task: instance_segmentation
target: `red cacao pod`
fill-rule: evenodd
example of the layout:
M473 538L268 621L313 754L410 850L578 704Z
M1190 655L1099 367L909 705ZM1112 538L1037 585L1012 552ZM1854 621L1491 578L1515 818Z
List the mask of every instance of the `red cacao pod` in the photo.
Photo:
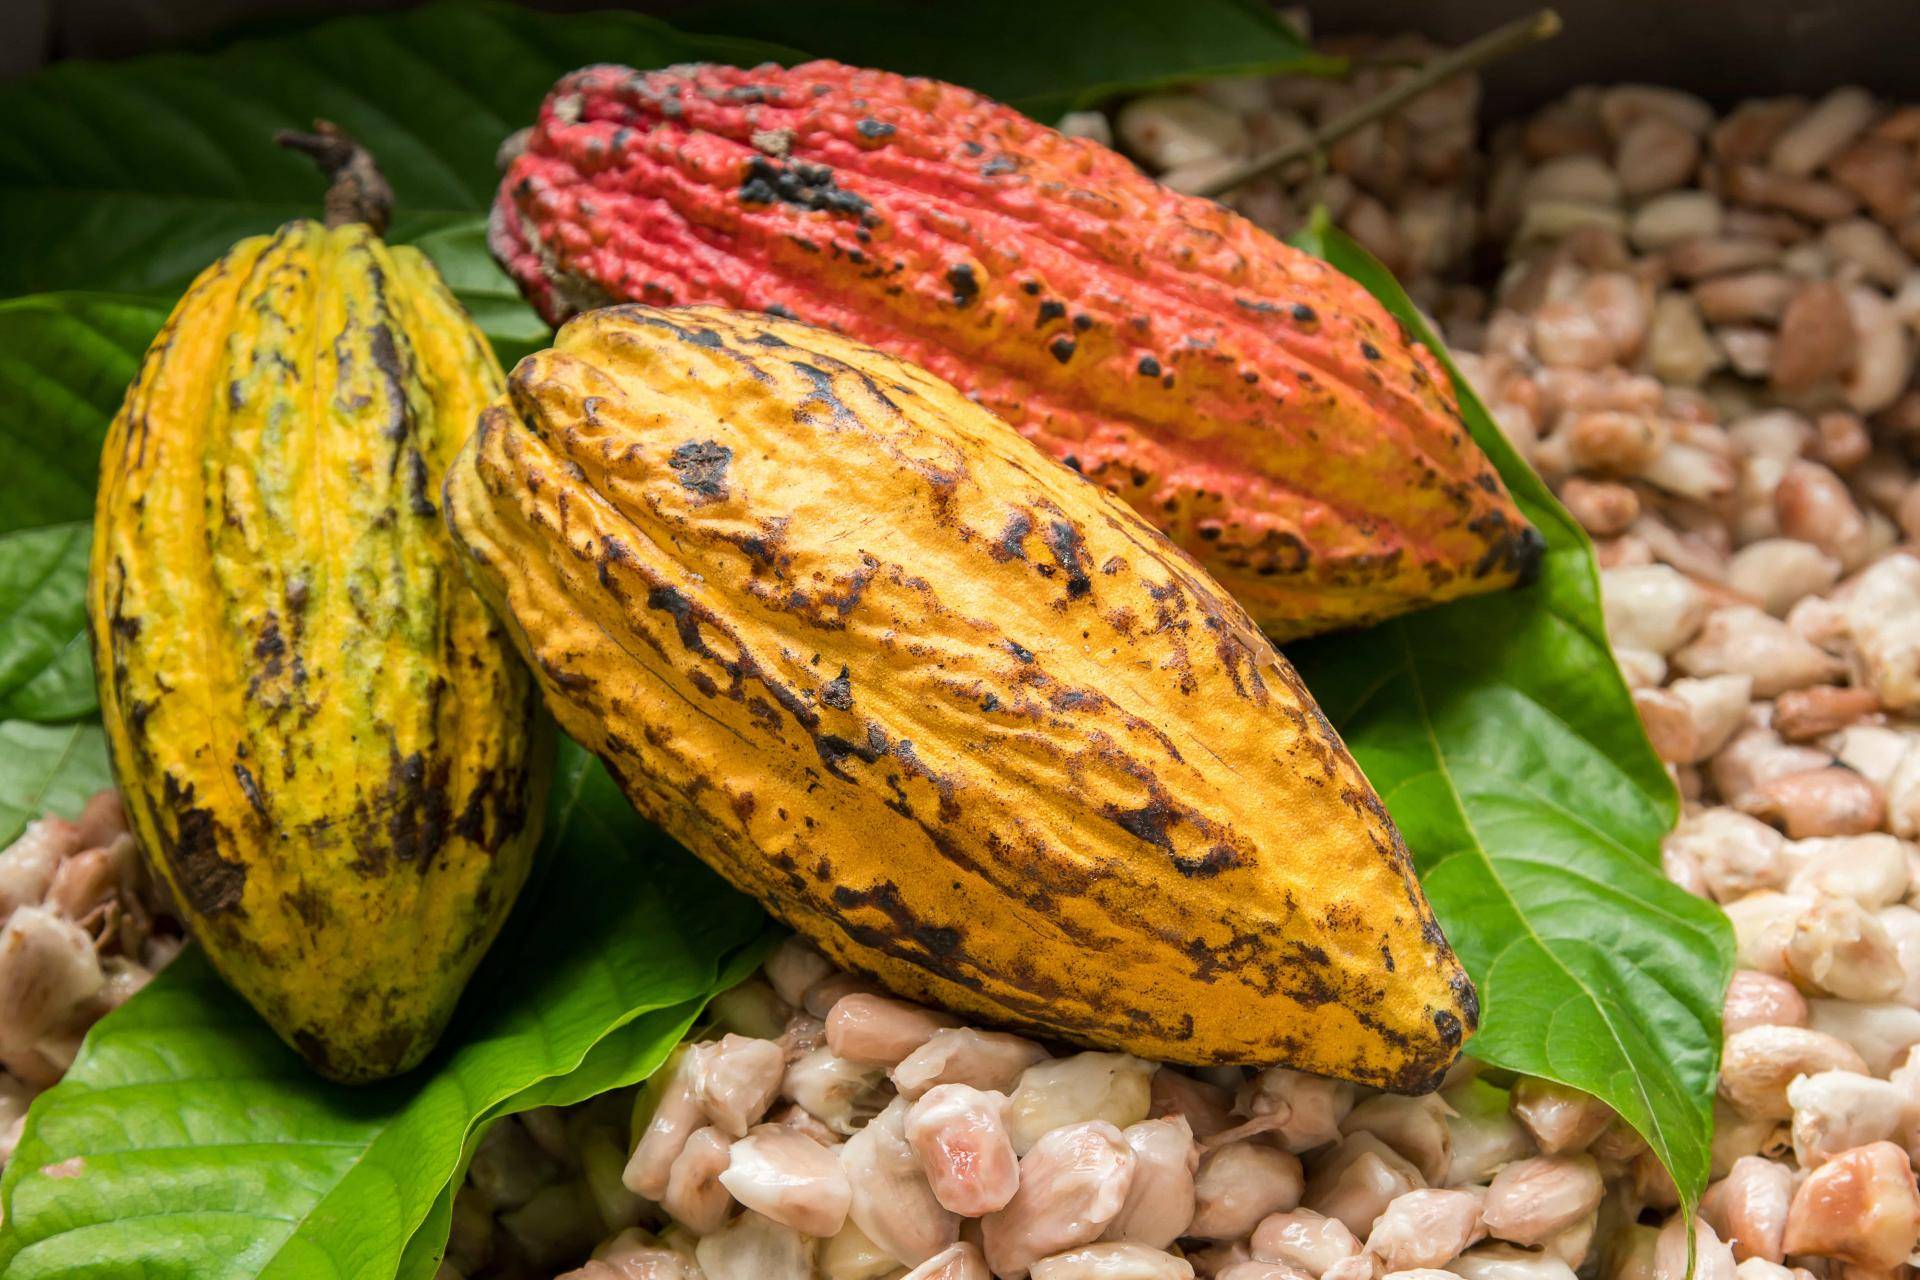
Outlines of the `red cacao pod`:
M614 299L673 305L711 302L806 320L889 350L952 382L1052 454L1122 497L1205 565L1273 636L1285 639L1373 621L1414 607L1506 586L1529 576L1542 545L1467 432L1446 373L1359 284L1211 202L1168 191L1098 144L1064 136L973 92L937 82L818 61L789 69L698 65L651 72L596 65L559 82L503 177L490 228L491 248L550 322Z

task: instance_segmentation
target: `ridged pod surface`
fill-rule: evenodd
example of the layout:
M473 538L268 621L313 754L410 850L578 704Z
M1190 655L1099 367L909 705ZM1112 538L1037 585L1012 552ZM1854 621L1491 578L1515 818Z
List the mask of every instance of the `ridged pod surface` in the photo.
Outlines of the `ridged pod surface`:
M562 726L603 758L638 808L844 964L907 996L1073 1040L1181 1062L1279 1062L1401 1090L1432 1086L1475 1023L1474 993L1428 910L1395 827L1293 670L1216 582L1126 506L1060 466L946 383L897 358L817 328L709 307L663 310L627 305L585 313L518 368L445 483L446 514L486 593L508 615Z
M1163 189L1109 149L1055 132L972 92L937 82L817 61L790 69L693 66L646 73L602 65L569 74L551 93L498 191L490 238L494 251L550 322L611 299L662 305L708 302L796 317L882 347L952 382L1046 450L1119 495L1203 563L1271 635L1284 639L1378 619L1414 607L1510 585L1533 572L1542 545L1467 432L1445 372L1361 286L1213 203Z
M91 637L111 756L137 838L220 973L316 1068L338 1080L374 1079L412 1066L431 1047L527 875L545 782L537 687L470 584L437 512L439 481L480 410L504 385L493 353L420 253L386 246L366 227L298 221L238 245L194 282L149 350L104 446L90 584Z

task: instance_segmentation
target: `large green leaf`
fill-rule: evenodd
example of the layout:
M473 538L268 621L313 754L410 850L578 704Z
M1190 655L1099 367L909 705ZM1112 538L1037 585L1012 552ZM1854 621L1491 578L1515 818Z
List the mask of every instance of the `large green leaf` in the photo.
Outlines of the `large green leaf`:
M84 593L97 461L105 432L148 343L167 316L164 304L130 296L65 294L0 301L0 469L13 480L0 491L0 717L53 722L87 714L96 707L84 628Z
M446 1243L454 1194L484 1130L495 1119L545 1106L569 1106L648 1078L692 1027L700 1008L680 1006L681 1022L670 1037L651 1024L632 1023L613 1032L596 1044L579 1066L567 1074L538 1081L491 1109L471 1130L460 1162L461 1176L449 1182L428 1217L408 1245L399 1268L397 1280L431 1280ZM757 941L733 954L712 990L717 994L753 974L780 931L769 927Z
M641 1078L677 1040L706 997L738 973L730 960L762 934L760 910L634 816L597 762L568 743L556 782L544 866L475 980L442 1047L416 1073L357 1090L321 1082L191 952L93 1031L68 1078L37 1101L1 1188L0 1271L13 1280L53 1277L392 1277L404 1257L429 1258L444 1241L443 1201L481 1124L509 1111L575 1095L565 1080L585 1069L579 1089L592 1090Z
M0 848L12 842L29 821L49 811L72 818L90 795L111 784L104 735L97 725L79 724L48 726L17 720L0 721Z
M319 211L323 182L309 161L273 145L276 129L308 126L317 115L342 125L373 149L396 192L395 239L407 240L483 217L496 181L495 152L506 135L529 122L555 78L581 64L613 60L650 67L694 59L752 63L792 54L763 42L686 35L652 19L619 12L557 17L476 1L433 4L405 13L333 20L294 34L242 41L209 55L161 55L112 64L69 63L0 88L0 218L0 295L59 289L109 289L171 296L237 239Z
M840 61L935 77L975 88L1050 123L1066 110L1108 99L1120 93L1215 77L1281 73L1326 74L1340 71L1345 62L1313 53L1268 5L1247 0L1052 0L977 0L964 4L917 4L894 0L723 0L693 7L677 18L690 29L781 41Z
M1429 899L1479 989L1483 1019L1468 1048L1488 1063L1569 1084L1603 1098L1647 1138L1691 1203L1706 1183L1722 997L1732 966L1731 934L1723 913L1669 883L1659 872L1659 842L1677 818L1677 795L1645 736L1605 639L1591 548L1582 532L1504 439L1449 360L1468 425L1549 547L1539 581L1527 588L1431 609L1366 630L1295 646L1290 655L1383 798L1414 854ZM1444 349L1389 274L1348 238L1321 225L1301 236L1302 245L1361 282L1445 360Z
M170 303L139 298L102 295L50 295L0 301L0 471L9 481L0 491L0 534L50 523L91 520L99 452L108 426L149 342L166 318ZM10 195L0 195L0 224L7 220ZM19 259L13 250L0 259L0 273Z
M97 708L85 631L85 596L91 531L87 524L77 522L0 534L0 717L44 721L70 720Z

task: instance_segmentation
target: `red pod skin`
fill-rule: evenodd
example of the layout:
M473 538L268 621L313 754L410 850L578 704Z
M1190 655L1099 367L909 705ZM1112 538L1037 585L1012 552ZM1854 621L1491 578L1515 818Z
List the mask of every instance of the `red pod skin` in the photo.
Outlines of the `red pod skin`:
M490 247L550 323L614 299L675 306L707 302L801 318L881 347L951 381L1059 459L1117 493L1199 560L1280 640L1373 621L1419 606L1507 586L1532 575L1542 544L1467 431L1444 370L1360 285L1212 202L1167 191L1109 149L1055 131L955 85L818 61L790 69L694 65L647 73L610 65L584 68L559 81L502 180L490 227Z

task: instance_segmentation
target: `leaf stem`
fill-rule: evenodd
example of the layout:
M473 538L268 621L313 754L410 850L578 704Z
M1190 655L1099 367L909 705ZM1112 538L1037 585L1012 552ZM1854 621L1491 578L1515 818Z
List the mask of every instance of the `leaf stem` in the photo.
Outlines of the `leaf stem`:
M1217 197L1296 160L1319 156L1340 139L1389 114L1439 84L1558 34L1563 24L1557 12L1548 7L1504 25L1422 66L1416 73L1323 125L1306 139L1279 148L1245 162L1194 192L1200 196Z

